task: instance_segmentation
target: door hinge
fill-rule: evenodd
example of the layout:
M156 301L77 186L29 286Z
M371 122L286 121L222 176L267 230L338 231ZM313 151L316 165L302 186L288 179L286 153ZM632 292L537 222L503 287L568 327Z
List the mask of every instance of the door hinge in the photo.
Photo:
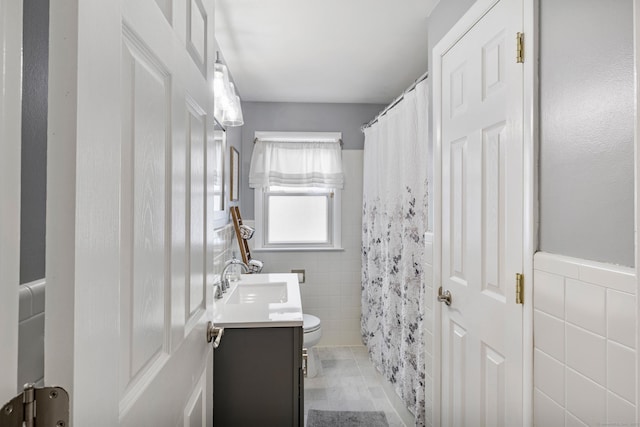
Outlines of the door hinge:
M523 304L524 300L524 275L519 273L516 273L516 304Z
M69 424L69 397L67 392L63 388L57 387L49 387L37 388L32 384L28 384L24 386L24 391L18 395L2 407L0 414L0 427L20 427L24 426L29 427L67 427Z
M519 63L524 63L524 34L520 32L518 32L516 37L517 39L517 45L516 62Z

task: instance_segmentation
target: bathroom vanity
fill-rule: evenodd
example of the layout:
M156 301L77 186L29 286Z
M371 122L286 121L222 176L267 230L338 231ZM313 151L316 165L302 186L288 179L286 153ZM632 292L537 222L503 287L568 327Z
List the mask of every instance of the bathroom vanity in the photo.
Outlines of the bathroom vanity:
M214 301L214 324L218 327L224 327L224 334L215 352L214 369L214 426L220 427L249 426L304 426L303 369L302 345L303 341L303 316L297 274L254 274L241 276L241 280L232 284L223 298Z

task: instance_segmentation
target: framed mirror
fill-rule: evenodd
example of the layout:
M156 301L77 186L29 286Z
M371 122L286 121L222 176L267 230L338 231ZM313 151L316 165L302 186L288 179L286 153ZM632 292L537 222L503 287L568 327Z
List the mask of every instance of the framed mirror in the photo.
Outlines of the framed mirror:
M226 225L228 219L225 213L225 175L224 170L226 146L226 129L214 118L214 125L212 135L209 139L209 143L207 147L208 200L209 210L212 214L215 228Z
M234 201L234 202L239 200L239 178L240 172L239 170L240 166L239 153L234 147L230 147L230 175L231 179L230 186L230 201Z

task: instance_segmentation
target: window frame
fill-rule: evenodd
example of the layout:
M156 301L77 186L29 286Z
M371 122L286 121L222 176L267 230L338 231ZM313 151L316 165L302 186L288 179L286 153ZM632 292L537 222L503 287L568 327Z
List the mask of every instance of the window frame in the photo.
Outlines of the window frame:
M255 243L254 251L322 251L343 250L341 237L342 227L341 221L342 205L341 201L342 197L342 189L330 189L315 191L274 191L267 188L263 189L255 189L254 193L255 209L255 227L257 231L254 237ZM314 196L326 194L328 198L328 203L327 216L329 241L320 243L304 242L294 242L270 243L266 240L269 234L268 225L268 202L269 196ZM333 197L329 196L333 193Z

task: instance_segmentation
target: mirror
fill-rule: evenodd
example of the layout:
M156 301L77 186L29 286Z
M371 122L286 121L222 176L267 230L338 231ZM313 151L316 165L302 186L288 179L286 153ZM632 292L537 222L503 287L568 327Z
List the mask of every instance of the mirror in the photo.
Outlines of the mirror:
M239 200L239 190L240 170L239 152L233 147L231 147L230 154L230 175L231 179L230 192L230 201L234 201L234 202Z
M213 138L208 138L210 142L207 149L207 163L209 203L216 228L226 224L224 197L225 190L224 173L224 163L226 144L226 129L214 118Z

